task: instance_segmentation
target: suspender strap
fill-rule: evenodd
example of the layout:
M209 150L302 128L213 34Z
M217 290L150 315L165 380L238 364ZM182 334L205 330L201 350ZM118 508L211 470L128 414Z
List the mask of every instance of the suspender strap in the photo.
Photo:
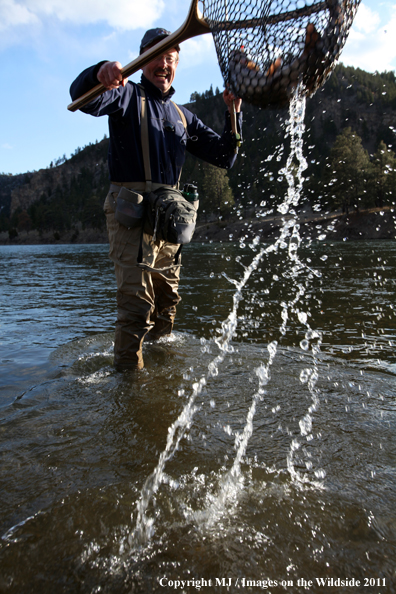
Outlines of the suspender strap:
M187 123L186 118L184 114L177 104L172 101L171 101L174 106L176 109L180 117L182 123L185 129L186 131L187 129Z
M152 178L150 162L149 143L148 123L147 108L147 102L145 92L143 86L139 85L141 96L141 140L145 173L146 183L146 191L148 192L152 191Z
M177 104L172 101L171 102L174 106L176 109L179 115L184 128L187 133L187 123L186 118L184 114ZM177 184L177 188L179 188L179 184L182 172L182 167L180 170L178 179Z
M140 90L141 100L141 140L146 183L145 191L149 192L154 190L150 162L149 140L148 123L148 117L147 100L144 87L139 84L138 86ZM187 130L187 121L184 114L177 104L171 101L178 113L181 121L185 130ZM180 170L178 181L175 187L178 187L182 171Z
M143 86L139 84L141 99L141 141L144 167L146 180L145 189L146 192L154 191L158 187L170 187L163 184L153 184L150 163L149 140L148 124L147 101L145 91ZM181 266L179 263L182 245L180 245L175 256L175 264L168 267L159 269L150 267L149 265L143 263L143 241L144 225L141 232L140 242L137 260L137 265L147 271L152 272L162 273L166 271L174 269L176 267ZM178 113L184 128L187 130L187 123L185 115L179 107L172 101L172 102ZM181 169L178 180L176 187L178 187L181 175ZM136 187L137 184L132 184Z

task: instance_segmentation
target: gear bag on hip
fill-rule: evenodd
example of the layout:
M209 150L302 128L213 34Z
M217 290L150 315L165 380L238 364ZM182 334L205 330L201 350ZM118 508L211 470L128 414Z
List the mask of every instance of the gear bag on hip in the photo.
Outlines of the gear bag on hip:
M121 187L115 203L115 219L124 226L128 228L141 227L145 218L146 202L143 195L125 187Z
M145 195L145 219L144 228L145 232L153 235L153 240L160 239L169 243L182 245L190 242L195 229L197 217L197 212L195 206L186 199L179 190L168 187L162 187Z

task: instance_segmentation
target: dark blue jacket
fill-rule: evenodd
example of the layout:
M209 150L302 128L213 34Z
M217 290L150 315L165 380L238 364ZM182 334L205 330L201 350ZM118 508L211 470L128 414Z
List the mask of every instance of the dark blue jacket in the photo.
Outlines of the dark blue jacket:
M184 107L180 106L187 120L187 133L171 98L174 93L173 87L166 97L162 97L162 92L142 75L141 83L145 88L148 107L150 159L153 182L173 185L177 183L181 169L184 163L186 149L195 156L221 168L231 168L235 160L234 145L231 130L231 120L227 110L224 130L221 136L203 124L201 120ZM144 182L145 178L140 133L140 97L137 84L129 81L126 86L115 90L107 91L80 110L95 116L109 115L109 126L110 138L108 160L111 181L120 182ZM71 98L75 100L98 84L97 73L102 63L84 70L72 84L70 90ZM166 130L165 121L173 124L174 129ZM242 115L237 113L239 130L241 129Z

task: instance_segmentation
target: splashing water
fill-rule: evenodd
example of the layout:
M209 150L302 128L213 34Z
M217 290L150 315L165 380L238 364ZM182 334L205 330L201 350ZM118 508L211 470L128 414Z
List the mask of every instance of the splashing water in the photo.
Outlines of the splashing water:
M298 87L290 104L290 109L287 132L290 136L291 149L285 168L279 172L287 178L288 190L284 201L277 209L283 215L292 215L284 219L279 238L272 245L260 248L250 265L244 269L244 273L239 281L230 278L223 272L223 276L236 287L231 311L226 320L222 323L220 336L214 339L220 353L209 363L207 373L192 385L192 392L186 405L176 421L169 427L166 447L160 456L156 468L146 480L137 503L137 513L135 529L128 537L129 547L144 545L149 541L154 531L154 520L148 516L147 511L150 504L164 479L164 467L178 449L180 442L191 427L194 415L200 408L194 403L210 379L218 375L219 367L233 348L230 344L237 330L239 304L243 297L243 291L251 276L266 255L287 249L286 253L290 264L289 274L295 280L296 294L293 299L282 303L280 334L279 340L286 334L290 314L296 314L299 322L306 327L305 339L299 345L306 352L312 343L313 367L304 370L300 377L301 383L306 383L313 402L299 423L301 437L309 441L312 437L312 414L316 411L319 404L319 391L316 387L318 377L317 364L317 356L320 350L321 335L310 327L307 314L299 310L298 303L305 294L307 279L303 283L296 280L305 270L311 275L321 276L299 259L298 251L301 241L295 208L299 204L303 183L303 172L308 166L303 154L303 141L305 109L305 100ZM231 469L227 471L220 482L220 492L205 513L206 523L212 524L219 513L223 513L230 502L234 501L243 483L241 464L253 431L253 422L258 403L265 397L265 389L270 379L270 370L277 353L278 341L273 341L267 347L269 355L268 361L259 366L255 371L258 381L258 388L253 395L242 434L236 434L235 445L236 454ZM301 442L296 438L292 440L287 460L287 468L293 483L300 485L309 480L295 469L295 453L300 450ZM257 236L251 245L252 249L258 249L260 240ZM323 471L316 471L316 477L323 477ZM123 540L120 553L125 549L126 544Z
M209 378L215 377L218 373L219 366L224 360L228 352L233 352L230 348L230 342L235 334L237 326L237 316L238 306L243 296L242 292L251 275L258 265L267 250L261 249L255 257L249 267L245 269L243 277L239 282L229 279L237 288L233 296L233 307L227 319L223 322L221 335L215 341L221 352L209 364L207 374L192 386L193 390L188 402L179 416L169 429L166 447L160 456L159 461L156 468L146 481L141 492L141 497L137 504L137 515L136 528L129 540L130 546L134 543L143 544L149 540L153 532L153 521L147 517L146 512L150 502L160 486L164 476L163 470L166 463L175 453L181 440L190 427L195 413L199 407L194 405L197 396L201 393Z
M287 130L291 138L291 149L286 166L281 172L288 181L288 192L285 200L277 209L283 214L291 213L295 217L284 221L279 239L271 247L263 251L266 253L287 247L287 253L290 261L291 273L295 279L305 269L319 277L319 274L300 261L297 251L301 241L295 210L290 209L291 205L298 206L300 200L303 183L302 173L308 166L303 154L303 141L305 109L305 100L297 90L290 105L290 115ZM267 363L260 366L255 371L259 381L259 389L254 393L242 434L237 434L235 441L236 454L232 467L223 477L219 494L211 504L209 513L204 513L206 526L211 526L217 521L218 515L223 513L227 504L236 500L238 490L243 484L241 469L241 463L245 455L249 440L253 432L253 421L259 401L264 398L266 386L270 379L270 370L277 353L278 341L273 341L268 346L269 357ZM318 377L316 356L320 349L321 334L311 329L307 321L308 315L295 307L305 293L305 288L300 282L297 286L297 292L293 300L282 304L280 335L286 335L289 311L297 313L299 321L307 327L302 349L309 350L309 340L318 339L317 343L312 346L313 360L313 369L306 369L308 388L312 398L312 404L307 413L300 422L301 435L311 440L312 419L311 415L319 406L319 393L315 386ZM309 481L307 477L303 477L294 468L293 453L300 448L300 442L296 439L292 441L287 461L287 467L292 480L298 486ZM316 477L323 477L323 471L317 471Z

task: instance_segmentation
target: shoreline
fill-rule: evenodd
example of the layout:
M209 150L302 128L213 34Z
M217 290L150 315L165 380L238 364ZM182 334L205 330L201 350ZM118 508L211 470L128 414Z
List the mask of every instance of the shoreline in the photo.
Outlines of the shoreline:
M343 241L348 240L376 240L383 239L392 240L396 239L396 213L393 207L387 206L346 214L339 213L313 214L299 214L298 219L300 236L304 240L319 240L324 233L327 240ZM279 232L285 220L293 218L289 215L283 216L274 215L260 219L256 217L236 221L203 223L199 221L196 228L192 242L198 243L215 242L234 242L243 239L250 240L257 236L264 240L272 240L279 236ZM66 232L49 231L41 234L37 231L22 231L14 238L10 240L8 232L0 232L0 245L93 244L108 244L107 229L100 230L92 229L74 229Z

